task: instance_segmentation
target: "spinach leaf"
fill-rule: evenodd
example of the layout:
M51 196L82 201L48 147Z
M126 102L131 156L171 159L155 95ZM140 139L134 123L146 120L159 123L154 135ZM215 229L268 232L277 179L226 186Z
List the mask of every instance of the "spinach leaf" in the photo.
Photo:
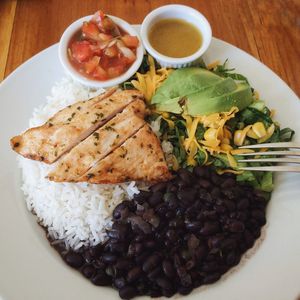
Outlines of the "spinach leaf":
M226 67L228 60L227 58L224 63L221 65L219 65L212 71L216 74L223 77L229 77L235 80L247 82L245 83L249 84L249 82L247 78L241 74L237 73L231 73L235 70L234 68L230 69L229 69Z
M279 140L282 142L287 142L291 141L295 133L295 131L289 128L285 128L281 130L280 129Z

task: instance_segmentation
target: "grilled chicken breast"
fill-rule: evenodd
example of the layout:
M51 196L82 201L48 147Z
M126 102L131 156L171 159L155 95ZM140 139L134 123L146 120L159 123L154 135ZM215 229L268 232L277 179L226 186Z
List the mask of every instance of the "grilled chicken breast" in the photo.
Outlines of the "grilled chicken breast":
M90 183L110 183L110 184L128 181L143 181L152 182L165 181L170 179L171 175L168 169L160 143L156 135L152 131L148 124L145 124L138 132L128 139L119 147L103 159L101 160L85 174L76 181L86 181Z
M123 110L126 106L138 98L143 99L142 94L136 90L132 90L117 92L113 88L101 96L85 101L78 102L58 112L43 125L41 126L29 129L22 134L11 139L11 145L13 150L25 157L35 160L43 161L50 164L54 162L100 127L110 120L118 113Z
M145 123L144 118L146 111L145 103L141 100L135 100L126 107L122 112L118 114L103 126L101 127L87 138L76 146L68 153L59 160L55 168L48 176L50 180L58 182L67 181L67 182L74 181L79 177L85 173L102 159L119 146L127 139L138 131Z

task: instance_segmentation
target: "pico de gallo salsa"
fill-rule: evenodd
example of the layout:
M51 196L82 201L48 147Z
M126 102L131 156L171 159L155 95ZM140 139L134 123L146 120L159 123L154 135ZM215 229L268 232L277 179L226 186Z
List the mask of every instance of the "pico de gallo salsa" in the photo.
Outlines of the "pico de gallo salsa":
M73 35L68 45L68 54L70 61L75 69L85 76L90 79L104 81L117 77L126 72L136 59L136 53L139 42L138 37L130 35L119 26L113 22L113 20L101 11L97 11L89 22L84 22L80 30Z

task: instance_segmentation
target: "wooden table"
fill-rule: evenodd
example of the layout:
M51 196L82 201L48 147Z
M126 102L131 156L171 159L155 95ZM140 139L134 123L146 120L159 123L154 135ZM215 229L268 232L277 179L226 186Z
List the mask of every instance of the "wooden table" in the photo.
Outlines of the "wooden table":
M155 8L164 4L179 3L188 5L197 9L205 15L211 24L214 36L230 43L250 53L272 69L299 95L300 89L300 0L184 0L180 1L158 0L55 0L48 1L38 0L0 0L0 81L7 76L21 64L35 54L58 41L62 33L67 26L78 18L92 13L100 8L107 13L118 16L134 24L141 23L148 12Z

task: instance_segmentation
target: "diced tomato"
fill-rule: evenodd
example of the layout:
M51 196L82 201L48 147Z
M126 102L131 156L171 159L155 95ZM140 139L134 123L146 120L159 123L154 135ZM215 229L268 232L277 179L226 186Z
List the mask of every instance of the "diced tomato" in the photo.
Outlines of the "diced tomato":
M91 45L91 49L93 53L93 55L99 56L100 57L103 53L101 46L100 47L99 43Z
M125 68L125 66L121 65L117 65L119 66L110 67L107 69L107 73L109 77L110 78L114 78L120 76L123 72L124 74Z
M137 37L135 36L125 35L121 37L121 40L124 42L125 46L129 47L130 48L137 48L139 44L139 41Z
M90 44L88 41L76 41L72 43L71 48L72 55L74 59L78 62L84 62L88 60L92 57L93 53L91 49Z
M118 49L116 45L112 45L114 46L108 47L104 50L104 54L109 57L114 57L118 56L119 53Z
M98 66L97 66L94 71L93 73L93 77L100 80L107 80L109 78L107 73L102 67Z
M100 57L98 56L94 56L94 57L85 63L85 70L87 74L89 74L93 73L96 68L98 65L100 61Z
M84 37L91 39L96 41L99 40L99 34L100 32L96 24L92 22L84 22L82 26L82 33Z

